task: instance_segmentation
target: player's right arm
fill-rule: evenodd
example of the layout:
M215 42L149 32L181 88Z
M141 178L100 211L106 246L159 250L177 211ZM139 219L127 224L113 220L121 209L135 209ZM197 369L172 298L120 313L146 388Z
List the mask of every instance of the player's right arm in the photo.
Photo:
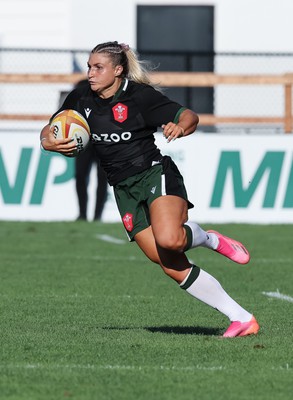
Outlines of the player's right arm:
M65 155L71 155L76 148L76 144L72 138L59 139L55 139L53 131L54 127L50 127L50 124L47 124L42 130L40 136L41 145L43 149L47 151L58 152Z
M74 109L74 106L79 97L79 92L76 90L72 90L68 95L64 101L62 105L51 117L48 124L43 128L40 135L41 145L42 148L47 151L58 152L65 155L70 156L73 151L76 150L76 145L72 138L60 139L55 139L53 130L50 126L52 119L61 111L65 109Z

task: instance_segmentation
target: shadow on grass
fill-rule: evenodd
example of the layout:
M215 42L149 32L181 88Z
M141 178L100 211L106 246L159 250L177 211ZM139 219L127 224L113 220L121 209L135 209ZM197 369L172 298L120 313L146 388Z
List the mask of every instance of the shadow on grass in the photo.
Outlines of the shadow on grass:
M147 327L143 328L153 333L164 333L168 334L189 335L203 335L212 336L216 335L217 336L221 334L221 330L217 328L203 327L191 327L171 326L161 326L157 327Z
M218 328L204 327L193 327L171 326L157 326L155 327L144 327L140 328L134 327L104 327L101 329L108 330L133 330L142 329L154 333L172 334L183 335L197 335L214 336L218 336L222 334L222 330Z

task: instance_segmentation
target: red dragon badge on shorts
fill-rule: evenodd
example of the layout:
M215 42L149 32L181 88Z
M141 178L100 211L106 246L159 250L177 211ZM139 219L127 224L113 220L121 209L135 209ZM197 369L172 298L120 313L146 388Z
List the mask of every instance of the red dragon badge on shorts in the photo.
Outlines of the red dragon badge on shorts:
M125 229L129 232L131 232L133 228L133 215L130 213L126 213L123 218L122 218Z
M121 123L125 121L128 117L128 106L125 105L121 103L117 103L116 105L112 107L113 114L114 118L116 121Z

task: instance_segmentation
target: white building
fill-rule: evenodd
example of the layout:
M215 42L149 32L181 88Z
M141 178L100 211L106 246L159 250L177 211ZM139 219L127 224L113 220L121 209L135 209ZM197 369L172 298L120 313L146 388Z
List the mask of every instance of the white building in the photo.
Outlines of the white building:
M36 48L57 48L90 49L100 42L111 40L116 40L128 43L132 47L136 48L136 5L215 5L215 51L220 52L226 51L249 52L293 52L293 26L292 22L293 6L292 0L187 0L183 2L176 0L110 0L104 1L96 0L26 0L0 0L0 46L5 47Z

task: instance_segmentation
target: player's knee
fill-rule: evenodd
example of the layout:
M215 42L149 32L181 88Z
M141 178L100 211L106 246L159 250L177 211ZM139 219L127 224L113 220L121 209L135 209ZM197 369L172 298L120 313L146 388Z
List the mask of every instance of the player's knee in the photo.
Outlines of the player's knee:
M165 231L160 233L160 234L156 236L156 241L159 246L167 250L175 251L179 251L179 252L183 251L185 245L183 236L178 232L171 232Z

